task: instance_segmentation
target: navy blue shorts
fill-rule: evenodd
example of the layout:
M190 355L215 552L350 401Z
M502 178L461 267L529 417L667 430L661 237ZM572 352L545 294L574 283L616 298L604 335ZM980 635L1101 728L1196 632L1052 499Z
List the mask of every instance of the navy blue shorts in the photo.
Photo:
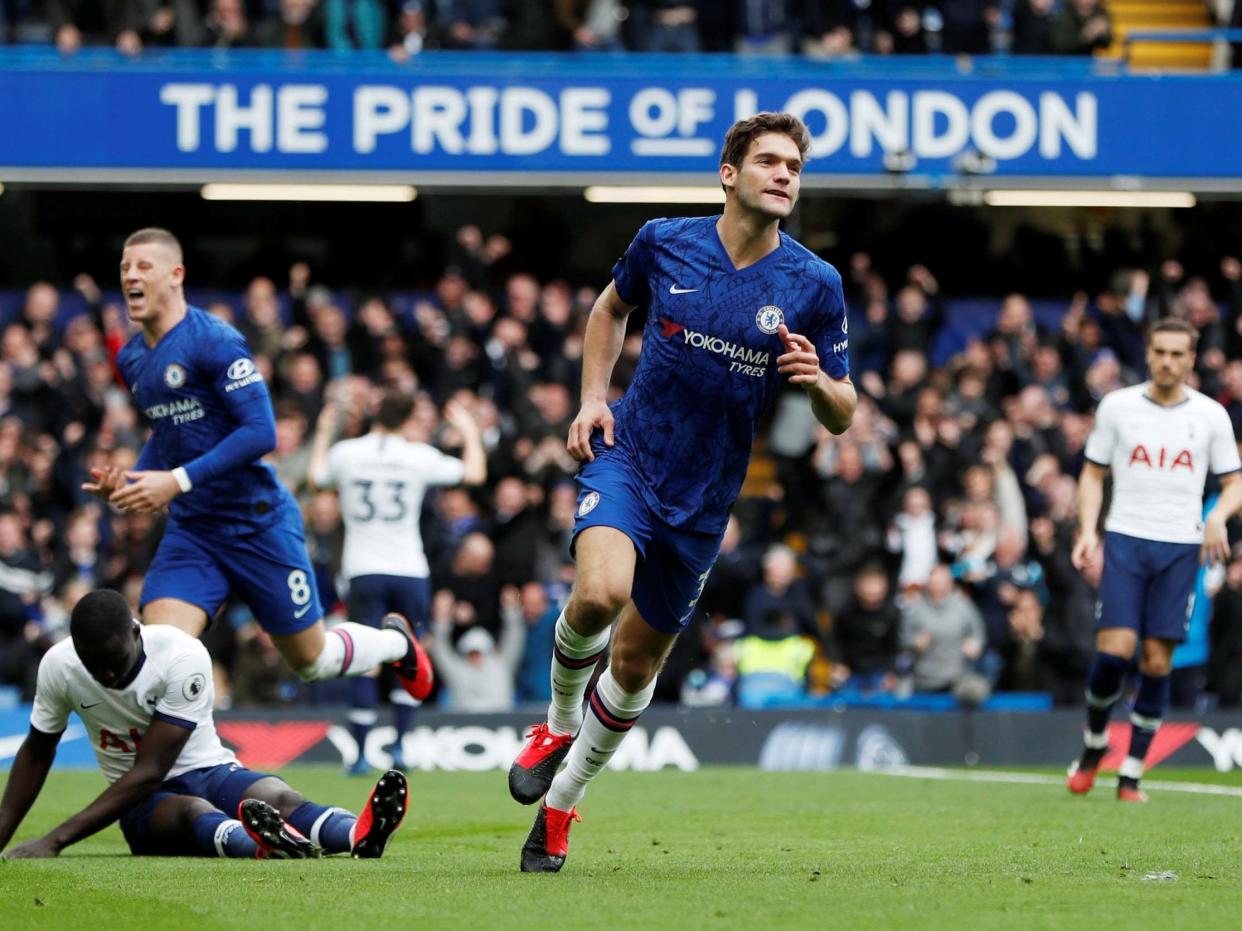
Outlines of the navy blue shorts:
M147 799L128 810L118 822L133 855L168 856L192 856L201 854L191 837L172 839L153 836L150 827L150 820L155 809L164 799L175 796L191 796L203 799L231 818L237 818L238 808L251 784L270 775L247 770L238 763L217 765L189 771L166 781Z
M1151 541L1110 531L1104 534L1104 560L1097 606L1097 629L1124 628L1135 630L1140 638L1155 638L1179 642L1186 640L1192 610L1201 549L1200 544Z
M211 619L233 590L250 609L262 628L271 635L292 635L322 620L323 614L306 545L303 524L296 509L289 508L289 517L255 533L234 537L204 537L201 532L170 521L146 575L140 606L162 598L175 598L201 607Z
M429 578L373 574L355 576L349 583L348 605L350 620L378 628L383 615L389 612L396 612L405 616L421 637L429 625L431 596L431 583Z
M677 634L688 624L719 551L723 533L706 533L673 527L653 513L643 497L637 476L619 456L600 455L597 449L596 460L583 465L576 477L580 488L573 532L575 543L581 531L594 526L612 527L626 534L634 544L638 557L631 595L638 612L651 627L664 633Z

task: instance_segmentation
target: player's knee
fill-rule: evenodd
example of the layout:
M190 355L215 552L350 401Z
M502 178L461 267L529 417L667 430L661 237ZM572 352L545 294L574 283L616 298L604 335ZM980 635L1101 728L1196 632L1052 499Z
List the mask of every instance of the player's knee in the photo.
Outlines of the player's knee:
M1123 658L1132 657L1134 653L1136 636L1131 630L1119 628L1101 630L1097 637L1097 650L1106 653Z
M575 586L572 597L574 613L594 626L605 626L613 621L629 599L629 591L605 582L580 580Z
M638 693L647 686L656 673L659 660L641 651L621 645L614 644L609 666L613 678L626 693Z
M186 798L186 803L178 807L178 829L185 834L189 834L193 829L194 822L201 816L218 810L213 805L201 798Z
M283 819L287 820L305 801L304 795L291 788L286 787L277 794L274 804Z
M1157 642L1148 641L1144 643L1142 656L1140 662L1140 671L1143 675L1159 677L1170 675L1171 670L1172 650Z
M1142 675L1153 677L1162 677L1170 675L1171 671L1171 662L1160 658L1159 660L1143 661L1140 666L1140 671Z

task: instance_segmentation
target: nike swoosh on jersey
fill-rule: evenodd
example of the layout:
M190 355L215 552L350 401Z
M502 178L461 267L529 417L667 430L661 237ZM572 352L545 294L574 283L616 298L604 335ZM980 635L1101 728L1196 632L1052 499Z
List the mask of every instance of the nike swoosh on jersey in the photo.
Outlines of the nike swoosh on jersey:
M309 611L311 606L309 604L294 612L295 619L299 619L303 616Z
M85 710L86 709L92 708L102 703L102 701L98 701L91 704L82 703L81 708Z
M696 288L692 289L679 288L675 285L670 285L670 294L680 294L696 292L701 289Z

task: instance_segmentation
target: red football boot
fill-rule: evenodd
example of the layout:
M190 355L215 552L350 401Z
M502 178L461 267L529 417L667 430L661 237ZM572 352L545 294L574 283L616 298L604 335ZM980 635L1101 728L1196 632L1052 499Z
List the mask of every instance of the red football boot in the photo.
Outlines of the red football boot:
M1121 777L1119 781L1117 789L1117 801L1135 803L1145 803L1149 800L1147 794L1140 789L1138 780Z
M1093 748L1087 747L1077 761L1071 764L1067 774L1067 787L1072 794L1081 795L1087 793L1093 788L1100 764L1106 752L1106 748Z
M1093 788L1098 769L1083 767L1079 760L1075 760L1068 769L1066 782L1070 793L1077 795L1085 795Z
M553 735L546 722L533 726L527 735L528 742L511 766L509 773L509 786L512 797L522 804L533 804L545 795L560 765L573 743L574 735Z
M404 774L399 770L388 771L379 779L358 819L354 829L354 839L351 853L354 858L380 858L390 838L400 825L408 809L409 799L408 783Z
M569 830L573 822L582 820L574 808L567 812L548 808L545 804L540 806L536 819L521 852L521 872L558 872L564 864L567 854Z
M381 628L397 631L408 639L409 649L405 657L392 663L399 682L412 697L419 701L424 700L431 691L434 681L433 667L429 657L419 642L410 623L403 615L393 612L385 615L381 621Z

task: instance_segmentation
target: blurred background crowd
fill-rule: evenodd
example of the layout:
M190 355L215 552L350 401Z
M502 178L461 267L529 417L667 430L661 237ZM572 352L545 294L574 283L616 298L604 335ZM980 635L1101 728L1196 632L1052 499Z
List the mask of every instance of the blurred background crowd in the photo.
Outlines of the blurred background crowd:
M1103 0L805 0L355 0L0 0L0 42L54 44L67 55L86 45L114 46L126 54L162 47L383 50L402 61L427 49L553 51L725 52L804 55L823 59L854 54L968 54L1087 55L1111 49L1116 39L1111 15ZM1242 22L1242 4L1203 3L1204 21L1236 26Z
M1193 386L1222 402L1242 428L1242 264L1227 256L1199 277L1171 259L1151 269L1119 268L1101 290L1031 303L1023 294L955 302L924 265L886 279L862 252L840 257L850 315L852 374L862 396L854 426L839 438L818 427L801 390L781 393L760 435L744 488L695 616L659 681L658 699L696 705L944 696L975 704L993 693L1045 692L1057 703L1080 703L1093 642L1094 588L1068 561L1076 515L1075 486L1095 406L1106 393L1145 377L1143 324L1167 313L1187 318L1202 332ZM509 241L468 226L458 230L432 290L380 294L324 287L302 261L250 281L243 291L195 291L194 254L188 256L190 300L243 331L273 394L279 444L268 459L303 504L311 554L324 604L339 617L346 594L338 580L342 530L335 493L312 490L306 476L315 431L363 432L384 388L410 392L417 400L407 435L452 453L462 442L440 413L451 399L466 405L481 426L489 461L485 486L434 490L420 521L436 594L427 635L452 707L483 711L546 701L553 625L574 576L568 550L577 496L564 439L576 409L585 319L601 285L538 279L511 263ZM117 588L135 602L162 528L157 518L112 511L79 489L92 464L132 464L144 439L144 424L112 361L133 330L118 296L84 273L68 284L39 282L0 303L0 681L28 699L40 653L62 635L73 603L94 586ZM1190 642L1178 653L1175 698L1181 704L1242 704L1242 547L1229 566L1203 573ZM333 685L306 686L294 678L244 606L228 606L205 637L217 665L217 693L223 705L334 699ZM614 397L625 389L641 350L643 317L636 311L613 379Z

